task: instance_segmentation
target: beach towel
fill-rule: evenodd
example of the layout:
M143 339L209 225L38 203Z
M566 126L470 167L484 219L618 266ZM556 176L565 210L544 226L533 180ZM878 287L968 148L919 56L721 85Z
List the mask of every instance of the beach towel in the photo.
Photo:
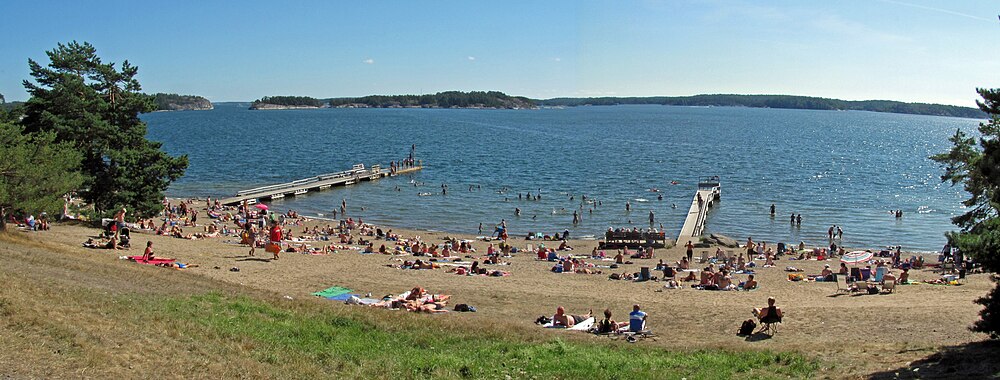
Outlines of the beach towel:
M582 322L575 324L573 327L566 329L572 331L587 331L593 326L595 322L595 318L592 317L587 319Z
M585 331L590 329L594 325L595 321L595 317L591 317L581 322L577 323L572 327L566 330L579 331ZM542 327L547 328L553 328L564 329L565 327L561 325L556 325L551 320L550 322L543 324Z
M358 294L346 293L334 296L325 297L323 297L329 300L336 301L346 301L352 297L360 297L360 295Z
M325 298L340 296L351 292L351 289L338 286L334 286L327 289L320 291L312 293L312 295ZM343 299L346 300L346 298Z
M143 256L129 256L128 259L136 262L142 264L153 265L164 264L168 264L173 263L176 259L155 258L148 260L143 260Z

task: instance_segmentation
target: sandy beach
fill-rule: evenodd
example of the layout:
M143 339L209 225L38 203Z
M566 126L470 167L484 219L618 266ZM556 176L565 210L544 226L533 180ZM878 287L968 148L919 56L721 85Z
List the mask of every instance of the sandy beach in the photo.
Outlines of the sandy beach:
M536 260L534 253L519 253L508 259L511 264L486 267L511 272L507 277L465 276L447 272L445 268L429 270L398 269L391 266L416 257L361 253L357 250L341 250L327 256L284 252L278 261L269 260L270 255L259 248L254 257L232 236L194 240L134 232L130 251L82 248L81 243L98 234L96 229L73 225L56 225L51 231L31 233L35 237L71 247L85 260L100 263L116 262L139 267L118 258L123 255L141 255L146 241L153 241L157 256L175 258L181 262L200 265L183 271L293 298L316 298L309 294L335 285L374 295L397 294L419 285L433 292L452 295L452 304L465 303L477 307L478 313L449 313L426 318L465 318L488 324L499 321L530 326L538 316L554 314L556 306L564 306L571 314L598 313L609 307L623 321L634 303L640 304L649 315L648 325L661 337L654 342L643 343L681 348L742 348L804 351L821 358L835 358L844 373L863 373L897 368L942 348L981 340L986 336L970 332L967 328L978 316L979 306L972 303L991 288L986 274L972 274L959 286L918 284L899 286L893 295L838 295L836 283L787 281L786 265L801 268L804 274L818 274L826 263L838 268L839 261L779 260L774 268L756 268L760 289L752 291L711 291L692 289L689 283L682 283L683 289L667 289L658 281L634 282L609 279L609 273L638 272L641 266L654 267L658 259L673 263L685 254L683 246L657 250L654 259L636 259L618 269L597 268L602 274L551 273L552 262ZM735 335L740 322L751 317L751 308L764 306L768 297L774 296L787 315L775 337L754 342ZM418 236L426 243L442 243L445 237L473 240L477 258L485 255L488 243L472 236L381 227L407 238ZM570 240L573 251L559 253L588 255L598 241ZM941 277L931 269L911 270L911 281L926 281ZM312 220L301 226L286 226L296 235L307 227L333 224L323 220ZM541 242L512 238L509 243L520 248ZM199 210L199 222L209 222L203 202L194 202ZM350 307L334 301L319 300L332 308ZM695 249L696 258L704 251L714 252L715 247ZM540 329L539 334L573 334ZM375 239L376 250L383 243L392 248L392 243ZM202 227L187 227L185 233L201 231ZM747 275L733 275L736 281L743 281ZM322 247L323 241L309 244ZM559 245L550 241L545 246Z

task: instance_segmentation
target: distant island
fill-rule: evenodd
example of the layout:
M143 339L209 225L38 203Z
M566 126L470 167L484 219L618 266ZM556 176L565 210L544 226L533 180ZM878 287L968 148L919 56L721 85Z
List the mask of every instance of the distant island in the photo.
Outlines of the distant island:
M849 110L942 116L972 118L983 118L987 116L978 108L922 103L908 103L895 101L879 100L850 101L816 97L785 95L755 95L714 94L674 97L609 97L587 98L557 98L533 101L540 106L594 106L636 104L649 104L683 106L709 106L796 109L825 110Z
M253 101L248 109L255 110L282 109L298 109L321 108L327 104L324 101L310 97L302 96L269 96Z
M510 96L504 93L496 91L485 92L481 91L462 92L458 91L447 91L434 94L416 95L374 95L356 98L338 98L330 99L328 103L331 107L348 108L463 108L486 109L532 109L537 107L534 101L525 97Z
M158 93L152 95L158 111L170 111L193 110L210 110L214 108L212 103L207 99L201 96Z

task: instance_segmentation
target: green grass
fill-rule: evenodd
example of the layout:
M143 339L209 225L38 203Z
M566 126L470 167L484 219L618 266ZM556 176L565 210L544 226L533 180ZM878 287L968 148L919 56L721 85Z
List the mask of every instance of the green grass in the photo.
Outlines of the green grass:
M637 378L799 378L810 377L819 367L817 363L797 354L762 351L731 351L709 350L675 352L617 341L600 343L574 342L542 337L527 338L517 333L507 336L486 326L480 331L456 331L426 320L445 316L416 316L358 308L354 310L311 306L307 303L260 300L244 296L223 296L219 292L180 298L142 298L124 297L120 300L127 309L168 324L213 340L237 342L242 354L248 355L258 362L300 370L307 367L316 374L333 377L420 378ZM306 373L285 374L289 377L310 376Z

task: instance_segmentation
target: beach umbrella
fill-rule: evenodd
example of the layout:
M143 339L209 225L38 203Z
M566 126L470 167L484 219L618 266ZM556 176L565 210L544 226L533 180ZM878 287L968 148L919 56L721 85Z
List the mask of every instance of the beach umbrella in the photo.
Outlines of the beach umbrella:
M870 261L874 256L873 252L863 251L853 251L843 255L841 258L841 262L854 265Z
M259 203L255 205L256 208L262 210L268 210L268 206L264 204Z

